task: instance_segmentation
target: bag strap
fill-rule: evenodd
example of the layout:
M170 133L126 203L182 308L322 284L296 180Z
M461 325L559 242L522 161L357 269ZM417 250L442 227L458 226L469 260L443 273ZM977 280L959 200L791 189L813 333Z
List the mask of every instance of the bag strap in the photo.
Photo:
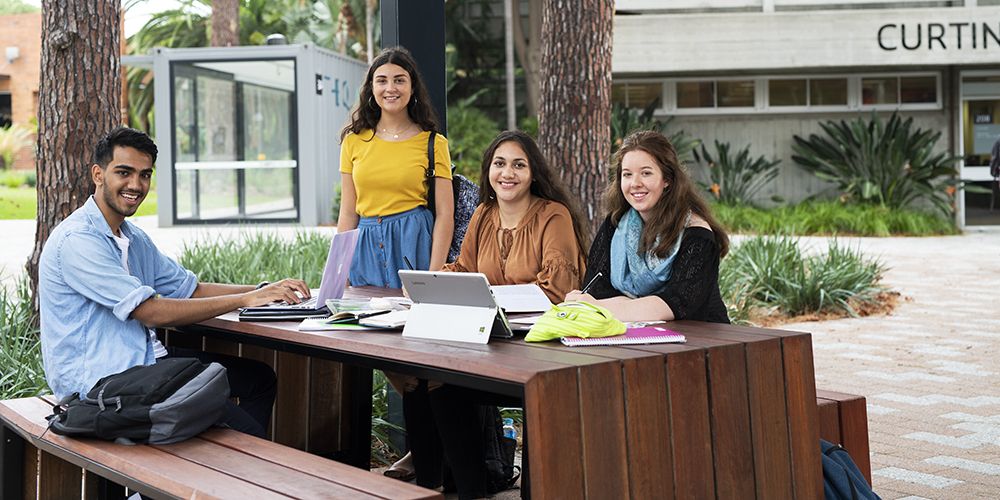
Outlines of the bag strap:
M436 132L432 130L429 134L427 149L427 153L428 165L425 170L425 180L427 183L427 208L431 210L432 214L435 210L435 175L434 142L435 142Z

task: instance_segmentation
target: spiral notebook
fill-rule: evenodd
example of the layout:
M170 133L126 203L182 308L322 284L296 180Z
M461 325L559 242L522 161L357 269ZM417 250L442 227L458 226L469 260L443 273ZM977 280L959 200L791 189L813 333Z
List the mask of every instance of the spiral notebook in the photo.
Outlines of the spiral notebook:
M687 341L683 334L658 326L648 326L636 328L628 328L623 335L595 338L565 337L561 339L563 344L569 346L601 346L669 343L683 343Z

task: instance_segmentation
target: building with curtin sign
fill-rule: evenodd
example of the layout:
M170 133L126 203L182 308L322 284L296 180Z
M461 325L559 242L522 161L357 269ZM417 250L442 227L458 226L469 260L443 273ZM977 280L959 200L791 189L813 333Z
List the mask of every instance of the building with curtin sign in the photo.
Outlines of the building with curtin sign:
M1000 0L912 1L830 0L617 0L614 32L613 101L637 108L659 101L658 117L674 116L671 124L708 143L716 139L739 147L750 144L752 154L782 159L780 177L760 195L762 201L776 195L794 202L830 187L793 164L792 137L821 132L819 122L870 116L873 111L886 116L896 109L921 127L943 132L938 146L961 157L960 176L988 189L990 150L1000 136ZM960 193L957 199L958 221L963 226L1000 225L1000 196Z

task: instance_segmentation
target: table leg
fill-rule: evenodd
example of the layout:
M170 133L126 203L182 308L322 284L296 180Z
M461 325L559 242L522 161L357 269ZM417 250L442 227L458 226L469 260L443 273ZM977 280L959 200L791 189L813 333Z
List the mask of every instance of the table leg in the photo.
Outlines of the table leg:
M25 444L23 438L11 429L5 426L0 426L0 499L19 499L23 497L24 489L24 472Z
M370 469L371 453L371 430L373 369L348 365L344 365L345 386L345 403L347 407L346 415L349 421L349 432L347 437L348 451L347 463L366 470Z

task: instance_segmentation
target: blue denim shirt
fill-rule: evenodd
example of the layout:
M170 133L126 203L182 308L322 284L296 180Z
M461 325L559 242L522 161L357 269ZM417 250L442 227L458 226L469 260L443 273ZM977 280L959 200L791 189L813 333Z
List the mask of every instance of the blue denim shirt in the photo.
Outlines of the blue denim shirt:
M153 364L154 358L146 327L129 315L146 299L158 294L170 298L190 298L198 284L196 276L160 252L144 232L127 221L121 224L120 233L129 239L129 273L122 267L120 250L112 238L112 231L92 196L53 230L41 253L38 285L43 363L49 387L59 399L75 392L86 394L100 378L142 364Z

